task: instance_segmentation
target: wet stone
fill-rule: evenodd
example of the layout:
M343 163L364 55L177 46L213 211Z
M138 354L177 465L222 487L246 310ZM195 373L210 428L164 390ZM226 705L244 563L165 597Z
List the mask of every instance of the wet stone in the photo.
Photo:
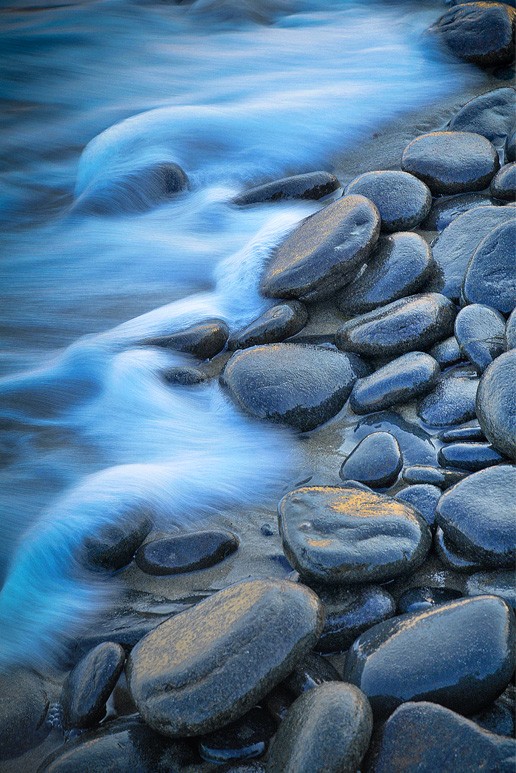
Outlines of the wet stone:
M340 187L340 183L334 175L324 171L317 171L284 178L250 188L233 199L233 203L239 205L246 205L265 202L289 199L310 199L317 200L331 193Z
M498 465L470 475L443 495L439 502L436 513L436 521L442 529L446 540L465 558L493 568L510 568L514 566L516 555L516 503L514 495L516 488L516 467L509 465Z
M125 653L121 645L111 642L106 642L97 646L81 659L65 680L61 696L61 703L63 711L63 724L65 728L87 728L99 722L104 717L106 709L106 702L111 694L120 675L125 661Z
M15 758L41 743L49 733L50 728L45 722L49 705L49 699L44 684L39 676L34 672L28 669L20 667L14 667L0 672L0 761Z
M512 161L516 161L516 129L512 133L507 136L505 147L505 155L508 162Z
M484 136L469 132L452 132L440 131L421 135L410 142L403 152L401 164L404 170L413 174L426 183L434 195L451 194L482 190L487 187L500 166L495 148Z
M371 200L377 207L380 213L382 230L390 232L401 231L408 231L418 225L426 216L430 210L432 199L430 191L426 185L413 175L400 171L371 171L363 174L351 181L345 190L345 194L361 194Z
M91 566L111 570L117 570L127 565L132 559L136 551L150 532L152 527L152 520L146 512L130 513L128 518L124 520L119 519L117 524L102 526L98 532L91 534L85 538L83 549L86 562Z
M343 463L340 470L340 476L343 480L350 479L363 483L372 488L385 488L390 486L395 482L402 467L403 461L399 445L395 437L387 432L376 432L369 435L360 442Z
M435 510L440 497L442 493L440 488L434 485L422 483L408 486L397 492L394 496L395 499L409 504L415 508L425 520L430 527L434 526L435 520Z
M231 335L228 342L228 349L233 350L246 348L257 345L280 342L287 338L296 334L304 328L308 320L308 313L305 305L298 301L290 301L272 307L243 329Z
M466 591L468 596L487 595L495 595L500 597L506 601L516 612L516 588L514 580L514 571L511 569L507 570L498 570L484 571L473 574L468 578L466 585Z
M505 700L504 698L511 687L510 685L505 692L495 701L489 706L482 711L471 716L470 719L483 729L488 731L497 735L506 736L511 739L514 739L515 733L515 714L514 695L511 700L508 696Z
M185 329L171 334L153 338L145 339L141 344L163 347L190 354L202 360L212 358L224 348L229 334L229 329L226 323L220 319L211 319L192 325Z
M157 575L170 575L202 569L215 565L237 550L239 543L238 538L232 533L222 530L192 532L151 541L141 546L135 556L135 560L140 569L148 574Z
M437 450L434 445L430 434L422 429L419 423L406 420L398 413L392 410L386 410L369 414L358 420L351 435L344 433L348 441L354 445L360 440L373 432L378 430L387 431L396 438L401 448L405 464L424 464L437 465Z
M452 371L444 373L434 390L420 400L417 411L418 415L426 424L437 427L441 426L462 424L476 417L475 403L479 380L472 368L469 366L456 368Z
M434 548L436 554L443 565L454 572L465 573L475 572L482 568L482 565L477 561L470 560L461 555L456 548L448 543L441 528L437 527L434 538Z
M480 193L467 193L453 196L439 197L434 200L430 213L421 226L421 229L441 231L445 228L457 217L467 211L483 206L489 206L493 204L491 198L488 194Z
M283 681L281 686L296 697L309 690L311 690L317 686L327 682L341 681L341 677L336 669L327 659L316 653L311 652L299 663L288 677Z
M165 622L141 640L131 652L127 667L128 681L133 698L145 722L164 735L175 737L202 735L218 729L240 718L285 677L315 644L322 629L322 608L315 594L298 584L285 581L253 580L238 583L221 591L187 611Z
M363 196L352 195L343 197L303 221L279 247L262 277L261 290L266 297L297 298L313 301L332 295L348 281L355 270L366 260L377 241L380 229L380 216L375 205Z
M296 489L282 499L279 506L279 521L284 551L290 563L308 583L351 585L357 583L381 582L409 572L424 560L431 543L430 531L424 520L411 506L381 495L352 488L316 486Z
M494 596L480 596L475 598L460 599L419 612L401 615L373 626L356 640L349 651L344 671L344 680L356 685L367 695L376 718L385 718L403 702L414 700L428 700L465 713L477 711L487 705L503 691L511 679L513 669L511 652L514 629L514 615L504 601Z
M492 196L496 199L504 201L514 201L516 197L516 163L512 162L503 166L495 176L491 182L490 189Z
M436 344L429 350L429 354L437 361L441 368L447 368L462 361L463 357L459 345L455 336L450 336L450 337Z
M338 329L336 336L336 344L339 349L369 357L387 357L400 355L411 351L424 349L453 333L453 323L456 313L454 305L445 297L437 293L429 293L410 296L396 301L376 310L350 320Z
M420 773L456 773L460 771L510 771L513 766L516 744L514 740L500 737L481 728L474 722L448 709L432 702L406 702L396 710L383 727L375 760L370 769L371 773L411 773L416 770Z
M454 485L464 477L465 473L460 471L444 469L439 467L434 467L422 465L412 465L404 468L402 474L403 481L408 484L415 485L423 485L423 484L435 486L444 489Z
M207 374L200 369L193 366L177 366L167 369L163 374L165 381L170 384L174 384L182 386L193 386L205 382L208 378Z
M276 724L268 714L262 709L255 707L237 721L221 729L203 737L199 741L199 755L206 761L220 764L262 756L265 752L269 742L276 731Z
M487 439L502 453L512 459L516 460L516 402L514 398L514 386L516 382L516 349L512 349L499 357L487 368L480 381L477 398L477 412L480 425Z
M449 444L440 449L438 457L439 463L443 466L452 467L463 470L473 472L502 463L507 460L489 443L475 442L458 442Z
M363 693L351 685L339 683L321 685L302 695L292 704L272 743L267 768L268 773L338 773L356 771L369 745L373 724L371 709Z
M506 336L507 348L508 349L516 348L516 308L511 314L507 320L505 336Z
M399 614L411 613L424 611L449 602L461 597L462 593L456 589L444 587L445 588L429 587L412 587L405 591L400 597L398 601L397 610Z
M223 383L228 387L232 397L239 406L257 418L285 423L302 431L308 431L325 422L341 410L349 395L356 378L354 362L341 352L305 345L280 343L253 347L236 352L229 361L222 376Z
M503 146L507 137L511 132L514 121L514 112L516 108L516 91L510 87L501 87L476 97L466 103L450 121L450 129L454 130L478 133L484 136L497 147Z
M479 373L483 372L491 362L505 350L505 320L500 313L488 306L481 304L473 303L460 310L455 321L455 336L462 352Z
M424 285L433 267L431 249L425 240L416 233L402 232L387 236L382 236L370 256L364 269L336 295L337 306L347 315L351 316L368 312L416 292Z
M485 437L478 423L475 423L470 426L453 428L444 431L439 434L439 439L446 443L452 443L456 442L460 443L471 442L485 442Z
M393 360L370 375L358 380L355 383L350 396L350 405L353 411L358 414L364 414L390 407L398 403L405 404L415 397L423 395L432 389L437 382L440 375L440 368L435 359L426 353L418 352L411 352Z
M493 229L481 242L473 254L467 267L462 287L462 298L469 303L482 303L504 313L510 313L516 306L516 260L515 256L516 232L516 221L512 220Z

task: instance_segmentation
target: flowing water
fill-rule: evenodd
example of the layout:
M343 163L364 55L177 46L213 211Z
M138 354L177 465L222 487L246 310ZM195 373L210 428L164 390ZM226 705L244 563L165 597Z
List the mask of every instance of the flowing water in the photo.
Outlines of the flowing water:
M171 332L206 317L222 317L233 328L251 320L270 305L256 290L263 265L285 233L320 204L291 202L238 209L229 200L246 186L287 174L331 167L331 159L392 119L459 91L470 70L442 59L421 33L440 12L440 3L383 2L371 0L216 0L159 4L122 0L17 0L0 8L3 123L1 130L3 173L0 192L2 226L0 400L1 427L0 564L5 581L0 597L0 663L28 662L46 665L98 605L110 586L80 569L76 553L85 537L144 508L166 529L194 523L211 514L276 498L298 463L297 438L288 429L256 423L236 411L216 383L189 388L165 384L161 372L187 357L140 345L147 336ZM188 191L161 202L142 169L170 162L178 163L190 177Z

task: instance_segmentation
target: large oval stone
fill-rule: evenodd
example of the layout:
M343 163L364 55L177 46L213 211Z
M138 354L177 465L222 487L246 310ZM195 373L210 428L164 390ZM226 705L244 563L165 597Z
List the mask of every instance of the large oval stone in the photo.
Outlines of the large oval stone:
M313 199L317 200L331 193L340 187L339 181L333 174L323 171L317 171L279 179L259 185L244 191L233 199L233 203L239 205L248 205L257 203L290 199Z
M228 341L228 349L233 350L246 348L257 345L280 342L289 337L294 335L304 328L308 320L308 313L305 305L298 301L293 300L270 308L244 328L231 335Z
M359 442L342 465L339 475L344 480L358 481L372 488L385 488L394 484L403 465L403 459L398 441L391 433L379 431L371 433Z
M433 391L420 400L417 411L419 417L428 425L439 427L460 424L475 418L475 403L479 382L476 372L471 366L455 368L443 374Z
M278 248L262 279L261 290L267 297L318 299L331 295L346 283L354 269L364 262L378 238L380 227L380 216L374 204L362 195L345 196L306 219Z
M298 488L286 495L279 504L279 524L285 555L301 576L311 583L324 583L348 585L356 583L384 581L413 570L424 560L431 543L430 531L424 519L409 505L375 493L349 487L335 487L316 486Z
M493 197L498 200L503 201L514 201L516 197L516 163L512 162L503 166L495 176L491 182L490 190Z
M499 312L489 306L477 303L473 303L460 310L455 321L455 335L462 353L472 364L478 373L482 373L494 359L500 355L505 349L505 320Z
M229 328L223 319L209 319L190 326L180 331L155 338L149 338L142 341L142 345L154 345L192 354L202 360L211 358L222 350L227 340L229 333Z
M378 624L361 635L354 643L349 651L344 671L344 679L357 686L368 696L376 717L384 718L405 701L427 700L464 713L473 713L491 702L505 689L511 678L513 669L512 652L514 629L514 615L503 599L493 596L479 596L472 598L458 600L417 613L405 614Z
M508 64L514 59L514 10L508 5L501 3L472 2L458 5L440 17L431 29L437 33L442 41L454 55L466 61L486 67Z
M256 580L243 582L227 588L181 614L166 621L139 642L130 655L127 671L130 690L143 719L160 733L173 737L201 735L219 728L241 717L288 674L296 664L315 644L322 629L322 608L315 594L301 585L283 581Z
M135 561L141 570L151 575L169 575L197 570L213 566L237 550L239 543L238 538L230 532L222 530L204 530L166 537L148 542L141 546L135 556Z
M486 370L480 380L476 401L476 409L480 425L485 435L497 449L516 461L516 402L515 398L516 370L516 349L512 349L497 358Z
M352 180L346 188L346 194L361 194L371 200L377 207L380 213L382 230L390 232L401 231L408 231L418 225L429 213L432 202L432 198L429 188L420 180L407 172L388 170L390 171L375 171L367 172Z
M462 297L468 303L478 303L485 304L503 313L510 313L516 306L516 259L515 255L516 233L516 221L513 219L508 222L499 225L487 234L473 253L465 273L462 288Z
M482 94L467 102L450 121L450 128L454 130L472 132L483 135L497 147L503 146L507 137L511 132L514 121L514 113L516 109L516 93L513 87L502 87Z
M307 345L280 343L253 347L238 351L231 357L222 375L222 381L228 388L232 397L239 406L255 417L285 423L302 431L308 431L328 420L341 410L349 395L357 377L352 360L340 352Z
M492 198L487 193L469 193L437 197L434 201L429 215L421 225L421 229L430 230L442 231L457 217L465 212L478 207L485 206L493 206Z
M49 705L49 700L46 688L40 676L33 671L19 666L0 672L0 761L17 757L41 743L49 733L51 727L45 723ZM10 769L5 767L6 773Z

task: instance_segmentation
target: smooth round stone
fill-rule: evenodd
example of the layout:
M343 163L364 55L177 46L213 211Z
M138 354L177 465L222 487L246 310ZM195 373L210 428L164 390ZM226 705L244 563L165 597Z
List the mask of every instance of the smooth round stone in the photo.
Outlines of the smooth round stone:
M450 129L454 130L478 133L484 136L497 147L503 145L507 136L511 133L514 121L514 114L516 107L516 91L510 87L502 87L488 92L474 98L466 103L450 121Z
M468 193L445 197L439 197L434 200L430 213L421 226L421 229L441 231L445 228L457 217L467 211L483 206L489 206L493 204L491 198L488 194L480 193Z
M474 722L433 702L405 702L391 716L383 726L374 762L370 768L370 773L437 773L454 773L472 771L509 772L513 766L516 744L514 740L501 737L481 728Z
M485 437L478 424L475 424L470 426L453 428L440 433L438 437L445 443L452 443L481 442L485 442Z
M510 315L506 325L506 333L505 331L507 346L508 349L516 348L516 307Z
M481 190L487 187L499 167L498 157L495 148L484 136L469 132L452 132L440 131L422 135L411 141L403 151L401 165L404 170L413 174L427 184L434 195L453 194Z
M299 663L288 677L282 683L282 687L289 690L295 697L324 683L330 682L341 681L341 677L337 670L327 659L316 653L311 652Z
M86 728L98 723L105 715L106 703L114 688L122 670L125 660L125 651L118 643L106 642L97 646L80 660L65 680L61 696L61 703L63 711L63 725L67 728Z
M395 499L409 504L416 509L431 528L435 524L435 510L440 497L442 493L440 488L434 485L422 483L408 486L397 492L394 496Z
M466 558L459 553L454 546L451 546L446 540L441 528L437 527L434 538L434 546L435 552L442 564L453 571L461 573L464 572L468 573L477 571L481 568L481 564L477 561L473 561Z
M276 724L270 716L262 709L255 707L237 721L221 729L203 737L199 741L199 753L203 760L219 764L258 757L264 754L271 738L276 731Z
M404 468L402 475L403 481L409 484L417 485L421 485L425 484L435 486L444 489L455 484L463 478L465 474L464 472L423 465L412 465Z
M440 374L440 368L435 359L426 353L418 352L411 352L397 358L368 376L357 380L354 385L350 397L350 405L353 411L358 414L365 414L390 407L398 403L405 404L415 397L423 395L432 389L438 381Z
M277 343L301 331L305 326L308 320L308 313L305 305L298 301L290 301L269 308L266 312L243 329L231 335L227 345L230 350L242 349L261 344Z
M377 719L385 718L403 702L414 700L431 701L465 713L472 713L487 705L503 691L511 679L513 668L511 651L514 632L514 614L502 599L492 596L480 596L475 598L461 599L420 612L401 615L376 625L361 635L354 643L348 653L344 670L344 680L356 685L367 695Z
M476 408L480 425L487 439L502 453L512 459L516 460L516 402L514 398L514 392L516 380L516 349L512 349L499 357L487 368L480 381L477 397Z
M222 375L222 381L228 388L232 397L241 408L257 418L285 423L302 431L308 431L325 422L339 412L348 398L356 378L355 370L350 358L338 351L305 345L278 343L241 350L232 355Z
M446 47L458 58L485 67L489 67L510 64L514 57L514 10L507 5L495 3L471 2L454 7L438 19L430 29L438 35Z
M402 455L398 442L394 436L387 432L374 432L362 439L342 465L340 471L340 477L344 480L355 480L373 488L381 488L388 487L395 482L402 467L403 463Z
M497 226L514 221L514 214L510 207L487 206L468 211L453 220L448 227L443 230L432 247L434 259L442 276L433 283L433 287L452 299L459 299L464 278L470 262L480 244Z
M348 587L316 586L314 589L323 604L325 612L325 624L320 638L316 646L318 651L328 653L346 650L361 633L377 623L389 618L395 614L395 602L391 595L380 586L367 585L365 586Z
M271 747L267 767L267 773L355 773L369 745L373 726L372 712L367 700L361 691L351 685L339 683L321 685L302 695L293 703L279 728Z
M50 731L50 726L44 722L49 708L49 699L44 685L38 674L28 669L20 667L12 667L1 671L0 676L0 761L20 756L43 741ZM10 769L6 767L6 773Z
M478 373L482 373L492 361L505 350L505 320L501 314L491 307L481 304L473 303L460 310L455 321L455 336L464 355L472 364Z
M355 269L366 260L377 241L380 229L380 217L376 206L363 196L352 195L343 197L303 221L279 247L262 277L261 290L266 297L299 298L314 301L332 295L346 283Z
M376 310L350 320L338 329L336 335L336 344L339 349L363 355L367 357L387 357L400 355L410 351L419 350L429 347L437 341L450 335L453 331L453 323L456 313L454 305L444 296L437 293L429 293L410 296L396 301Z
M458 442L449 444L440 449L438 457L439 463L443 466L452 467L463 470L474 472L502 463L507 460L491 445L484 442Z
M503 598L516 612L516 589L514 581L514 572L511 568L510 570L504 570L484 571L473 574L467 579L466 586L466 591L468 596L487 595L495 595Z
M172 617L142 639L132 651L128 661L127 672L130 691L144 721L163 735L174 737L201 735L218 729L242 716L287 675L318 640L323 625L321 605L314 593L301 585L285 581L251 580L228 587L179 615Z
M208 375L199 368L192 366L177 366L170 368L163 373L163 378L168 383L183 386L193 386L204 382L208 379Z
M93 533L85 538L83 547L85 560L90 566L111 570L117 570L130 563L136 551L150 532L152 527L152 520L146 512L132 513L126 520L121 520L116 524L102 526L97 533Z
M512 162L503 166L495 176L491 182L490 189L492 196L496 199L504 201L513 201L516 197L516 163Z
M381 224L382 230L390 232L401 231L408 231L418 225L426 216L430 210L432 199L430 191L426 185L413 175L400 171L372 171L362 174L350 182L345 191L346 194L361 194L371 200L377 207L381 217Z
M397 608L399 614L411 613L424 611L449 602L461 597L462 593L456 589L444 587L445 588L431 587L412 587L405 591L399 598Z
M437 361L441 368L447 368L462 361L463 357L459 345L455 336L450 336L450 337L436 344L429 350L429 354Z
M232 533L220 530L187 533L151 541L141 546L135 556L135 560L140 569L148 574L157 575L167 575L193 571L213 566L237 550L239 543L238 538Z
M436 519L448 542L467 558L494 568L510 568L514 566L516 557L516 501L514 495L516 488L516 467L509 465L499 465L471 474L444 494L439 502L436 513Z
M462 298L469 303L482 303L504 313L510 313L516 306L516 266L514 246L516 242L516 221L512 220L493 229L480 243L472 256L465 273L462 289Z
M417 411L418 415L426 424L437 427L441 426L462 424L476 417L476 410L475 403L479 379L469 366L464 368L458 368L443 375L434 390L420 400Z
M279 504L279 522L284 551L289 561L304 579L313 583L351 585L349 584L380 582L410 572L424 560L431 543L430 531L423 518L410 506L385 496L352 488L315 486L296 489L285 496Z
M141 344L163 347L190 354L202 360L209 359L219 353L224 347L229 335L229 329L226 323L220 319L209 319L172 334L158 337L145 339Z
M336 297L337 306L348 316L369 312L378 307L412 294L418 291L425 283L433 267L433 261L430 247L424 239L416 233L402 232L387 236L381 236L365 267Z
M324 171L317 171L284 178L250 188L233 199L233 204L244 205L289 199L312 199L317 200L331 193L340 187L340 183L334 175Z

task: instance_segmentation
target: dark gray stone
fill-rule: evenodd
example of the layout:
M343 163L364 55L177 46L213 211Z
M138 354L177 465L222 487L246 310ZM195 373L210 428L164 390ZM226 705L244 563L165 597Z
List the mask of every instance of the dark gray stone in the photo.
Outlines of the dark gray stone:
M398 601L397 609L399 614L411 613L424 611L460 598L463 594L459 591L453 588L425 587L411 587L402 593Z
M191 354L202 360L209 359L219 353L224 347L229 335L229 329L226 323L220 319L211 319L195 324L183 330L169 335L146 339L141 343L146 346L150 345L163 347Z
M453 428L442 432L439 435L439 439L446 443L453 443L458 442L462 443L471 442L485 442L486 439L478 423L475 423L470 426Z
M363 693L351 685L339 683L329 683L317 687L302 695L293 703L281 725L271 746L267 768L267 773L341 773L350 773L357 770L368 747L372 732L373 722L371 709Z
M437 361L441 368L447 368L462 361L463 357L458 343L454 335L436 344L429 350L429 354Z
M494 147L484 136L470 132L452 132L440 131L422 135L411 141L403 151L401 165L404 170L413 174L426 183L434 195L459 193L482 190L487 187L499 167L498 156Z
M441 528L437 527L434 537L434 550L440 561L445 567L455 572L464 573L469 573L477 571L483 567L478 561L471 561L460 554L455 547L450 545L446 540Z
M422 237L415 233L403 232L380 238L365 267L336 297L337 306L348 316L368 312L416 292L424 285L433 267L431 249Z
M516 197L516 164L514 161L503 166L491 181L490 189L492 196L496 199L504 201L514 201Z
M460 471L444 469L439 467L435 467L422 465L412 465L404 468L402 474L403 481L408 484L415 485L429 485L438 487L444 489L456 484L464 477L465 473Z
M432 199L429 188L420 180L412 175L401 171L371 171L363 174L351 181L345 190L346 194L360 194L371 200L377 207L380 213L382 230L389 232L408 231L416 226L426 217L430 210Z
M431 528L435 524L435 510L440 497L442 493L439 487L431 484L422 483L407 486L396 493L393 498L403 502L406 502L416 509Z
M516 349L512 349L501 355L487 368L480 381L477 397L476 408L480 425L487 439L502 453L512 459L516 460L516 401L514 397L514 392L516 380Z
M461 424L476 417L475 403L479 380L471 365L466 367L459 367L444 373L434 390L420 400L418 407L418 415L426 424L439 427L441 426Z
M420 227L425 230L431 230L442 231L457 217L467 211L483 206L489 206L493 204L490 195L483 193L468 193L452 196L445 196L436 198L433 203L430 213Z
M514 219L495 228L482 240L473 254L467 267L462 287L462 298L469 303L482 303L504 313L510 313L516 305L516 220Z
M308 320L308 313L305 305L298 301L291 301L274 306L244 328L231 335L227 344L230 350L242 349L261 344L277 343L300 332L305 326Z
M472 598L461 599L416 613L404 614L373 626L355 641L348 653L344 670L344 680L356 685L367 695L377 719L385 718L403 702L414 700L428 700L465 713L472 713L486 706L504 690L512 677L512 637L514 633L514 615L503 599L493 596L480 596Z
M341 410L349 395L356 378L352 360L340 352L311 346L283 343L252 347L238 351L230 359L222 375L222 380L239 406L255 417L285 423L302 431L308 431L325 422Z
M0 674L0 761L20 756L43 741L49 732L50 728L45 722L49 706L49 700L45 686L39 675L28 669L20 667L13 667L3 670Z
M419 423L405 420L400 414L391 410L387 410L369 414L359 419L351 434L347 425L344 431L343 440L348 441L345 446L352 443L349 450L360 440L372 432L380 430L389 432L397 439L400 446L405 464L424 464L437 465L437 450L430 434L422 429Z
M324 657L312 651L299 663L288 677L282 682L281 687L288 689L293 696L297 697L303 693L317 686L327 682L341 681L341 677L335 667Z
M270 740L276 731L276 723L262 708L255 707L237 721L221 729L203 737L199 741L199 755L206 761L220 764L259 757L263 755L267 749Z
M315 594L299 584L284 581L252 580L228 587L180 615L168 620L141 640L131 652L127 668L129 686L134 700L145 722L162 734L173 737L201 735L218 729L242 716L283 679L315 644L322 629L322 608Z
M97 646L81 659L65 680L61 696L61 703L63 711L63 724L65 728L86 728L96 724L105 716L106 703L113 690L122 670L125 660L125 653L121 645L111 642L106 642Z
M380 227L380 216L375 205L363 196L354 195L343 197L303 221L279 247L263 275L261 289L265 297L298 298L314 301L332 295L350 279L352 274L368 257L378 238Z
M496 3L472 2L456 6L440 17L430 30L438 35L443 44L458 58L485 67L489 67L510 64L514 58L514 11L509 5Z
M516 348L516 308L510 315L506 325L506 340L508 349Z
M85 538L83 548L85 562L91 566L111 570L117 570L130 563L136 550L142 543L151 530L152 526L152 520L148 513L143 511L138 513L131 513L127 519L121 520L116 524L102 526L97 533L93 533Z
M473 303L460 310L455 321L455 336L462 352L480 374L486 369L489 364L505 350L505 320L501 314L489 306ZM515 224L515 237L516 235L516 222Z
M515 734L515 724L516 718L514 692L514 687L510 685L499 698L483 710L471 716L470 719L483 729L495 734L507 737L514 740Z
M402 456L399 445L395 437L387 432L374 432L362 439L342 465L340 471L340 477L344 480L353 480L363 483L372 488L383 488L391 486L396 480L403 464Z
M478 133L484 136L497 147L503 147L507 136L511 133L514 122L514 114L516 107L516 91L511 87L502 87L488 92L474 98L465 104L450 121L450 129L454 130Z
M473 472L502 463L506 459L491 445L484 442L461 442L449 444L440 449L438 458L439 462L442 466L453 467L462 470Z
M163 377L167 383L185 386L193 386L205 382L208 378L207 374L199 368L192 366L177 366L170 368L163 373Z
M171 575L206 568L217 564L237 549L239 544L238 538L232 533L221 530L197 531L163 538L146 543L139 548L135 556L135 560L140 569L148 574L157 575Z
M334 175L324 171L319 171L292 176L280 179L248 189L233 199L233 203L239 205L246 205L265 202L289 199L313 199L317 200L331 193L340 187L340 183Z
M507 136L505 147L505 154L507 162L516 161L516 130L513 130L512 133Z
M429 528L424 520L411 506L381 495L352 488L315 486L299 488L284 496L279 505L279 522L284 551L291 565L310 583L351 585L357 583L381 582L409 572L422 562L428 551L431 540Z
M510 569L508 570L496 570L484 571L473 574L467 579L466 586L466 592L468 596L487 595L495 595L503 598L516 612L516 589L514 581L514 571Z
M456 313L455 307L447 298L437 293L428 293L403 298L379 309L360 316L345 323L338 330L336 336L336 344L339 349L360 354L369 357L390 357L429 347L437 341L450 335L453 330L453 323Z

